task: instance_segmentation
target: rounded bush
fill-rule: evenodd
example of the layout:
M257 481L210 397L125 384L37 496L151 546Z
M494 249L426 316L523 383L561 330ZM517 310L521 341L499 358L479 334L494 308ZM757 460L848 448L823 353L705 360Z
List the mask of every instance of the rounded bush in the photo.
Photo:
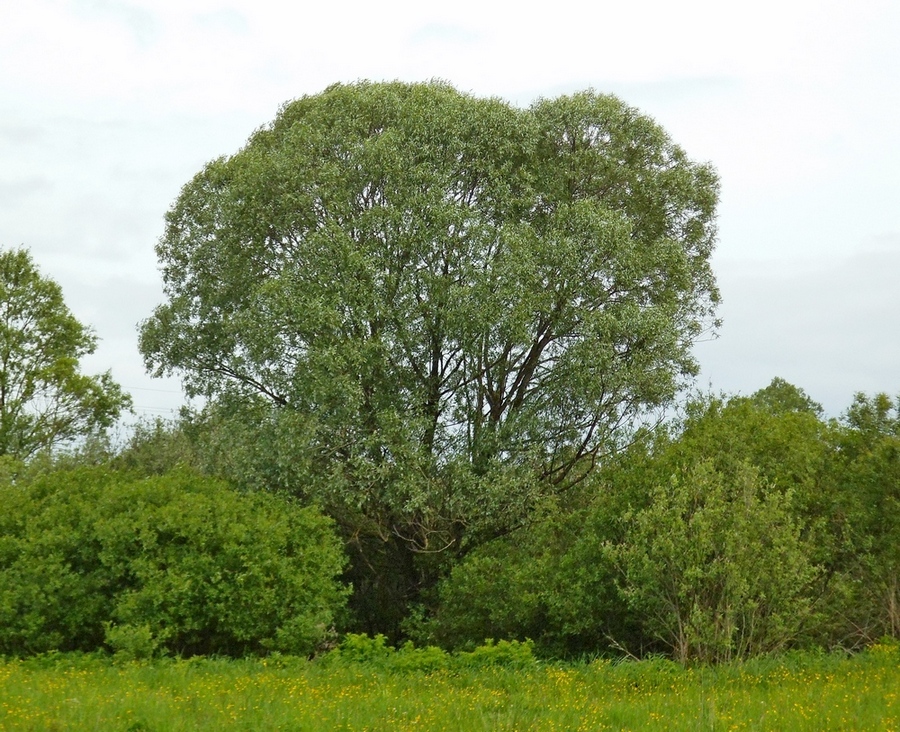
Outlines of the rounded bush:
M0 652L18 655L51 650L92 650L105 645L130 655L146 655L158 651L197 654L241 655L274 651L307 655L323 640L347 594L336 578L346 562L329 520L317 510L270 494L237 492L224 483L184 471L143 479L103 469L82 469L44 475L26 486L6 485L1 488L4 509L0 527Z

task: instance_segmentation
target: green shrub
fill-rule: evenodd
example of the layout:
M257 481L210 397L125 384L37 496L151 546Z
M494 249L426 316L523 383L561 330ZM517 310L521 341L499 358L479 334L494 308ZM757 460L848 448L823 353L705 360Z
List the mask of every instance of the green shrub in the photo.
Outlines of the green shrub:
M269 494L239 494L224 483L183 471L141 480L104 469L81 469L43 475L24 486L6 484L0 490L4 510L0 522L0 643L1 653L23 655L50 650L94 650L105 644L119 653L141 658L158 650L185 654L310 653L322 641L347 593L335 580L345 561L330 522L319 512Z
M103 472L82 470L67 474L39 475L32 484L21 481L0 485L0 641L0 654L27 655L55 650L93 650L102 646L104 635L102 621L108 619L117 580L100 562L100 547L93 527L100 515L101 494L111 478Z
M331 660L361 665L382 667L396 651L392 646L387 645L387 640L384 635L378 634L373 637L363 634L347 633L338 648L330 654Z
M489 667L524 668L537 664L533 651L535 645L529 639L523 642L502 640L495 643L491 638L471 651L451 654L435 646L416 647L413 642L408 641L398 649L388 645L385 636L379 634L373 637L363 634L350 633L345 636L339 647L323 658L325 665L358 666L374 670L396 673L425 673L451 669L475 670Z
M338 648L326 656L326 664L357 665L372 669L400 672L430 672L449 668L451 657L445 651L434 646L417 648L412 641L408 641L398 649L388 645L385 635L378 634L373 637L365 634L347 633Z
M392 667L400 671L416 673L429 673L447 669L451 666L452 658L446 651L435 646L416 647L411 641L407 641L404 645L399 648L392 658Z
M573 658L609 651L611 640L627 643L634 633L634 624L616 588L616 566L602 546L621 537L620 517L627 507L632 487L623 485L623 480L608 485L602 480L587 481L582 499L569 495L569 504L549 503L534 523L477 548L456 565L439 587L439 602L431 615L412 628L418 641L432 640L449 649L470 651L490 638L522 641L533 638L535 651L540 657Z
M529 639L523 642L503 640L494 643L493 639L488 639L485 643L472 651L458 654L455 658L456 665L466 668L476 669L488 667L524 668L535 665L536 661L533 652L534 643Z
M105 642L115 653L116 657L124 661L143 660L153 657L157 652L162 639L146 624L138 626L132 625L115 625L111 623L105 623Z
M703 462L654 490L650 506L625 517L628 530L623 542L609 550L616 556L622 575L621 591L625 600L640 617L648 635L666 644L679 661L699 660L713 663L783 650L795 639L812 612L811 587L818 571L810 560L811 550L801 538L802 526L791 510L792 493L781 493L760 482L756 471L745 464L728 477L715 470L710 462Z

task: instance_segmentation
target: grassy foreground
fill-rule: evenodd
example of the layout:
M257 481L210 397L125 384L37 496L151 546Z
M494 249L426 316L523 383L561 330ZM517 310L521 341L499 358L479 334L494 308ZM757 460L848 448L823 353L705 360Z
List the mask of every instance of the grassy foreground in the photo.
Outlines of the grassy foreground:
M201 659L119 663L96 657L60 656L0 663L0 730L110 730L115 731L242 730L386 730L724 730L900 730L900 655L895 647L877 647L856 657L794 656L715 668L684 669L665 661L532 666L528 668L491 667L420 672L379 669L351 663L325 664L294 660L227 661Z

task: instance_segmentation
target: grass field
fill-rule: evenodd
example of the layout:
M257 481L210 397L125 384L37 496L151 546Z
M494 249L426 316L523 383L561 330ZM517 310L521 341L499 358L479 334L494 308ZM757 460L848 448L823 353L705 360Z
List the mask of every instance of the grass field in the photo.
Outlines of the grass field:
M313 731L318 730L674 730L900 730L900 655L895 647L878 647L858 656L800 655L713 668L682 668L663 660L565 665L535 664L527 668L490 667L426 672L400 671L345 662L330 665L294 659L239 661L197 659L118 663L99 657L53 656L23 661L0 662L0 730L102 730L106 731L255 730Z

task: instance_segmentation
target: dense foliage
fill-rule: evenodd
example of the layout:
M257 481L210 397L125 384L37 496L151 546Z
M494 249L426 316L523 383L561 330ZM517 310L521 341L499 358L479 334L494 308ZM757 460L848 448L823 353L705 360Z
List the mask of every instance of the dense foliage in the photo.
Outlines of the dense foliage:
M272 651L311 653L326 636L346 596L335 579L345 560L329 522L318 512L266 494L240 494L217 481L184 471L146 479L97 468L43 473L28 481L6 482L0 489L0 653L19 655L51 650L92 650L106 646L130 655L145 656L157 652L241 654Z
M669 654L683 661L724 661L797 648L860 648L884 636L897 636L900 456L897 403L884 396L857 396L842 420L827 420L802 391L779 380L750 397L700 397L687 402L682 419L606 459L593 475L564 495L548 496L537 505L528 524L482 544L456 561L443 556L442 581L409 609L395 608L395 621L421 648L403 658L424 668L444 661L429 645L469 652L490 638L533 642L541 656ZM7 462L0 474L4 482L0 551L0 604L3 650L8 653L104 646L132 656L158 651L243 653L315 648L334 621L341 630L367 630L358 617L338 614L345 592L333 581L343 562L338 543L319 514L261 491L236 492L179 464L207 473L228 472L236 456L222 445L250 446L220 424L186 413L177 424L144 424L112 461L127 473L72 467L80 458L71 455L65 468L48 473L40 461L23 468ZM346 652L378 655L385 642L350 635ZM374 604L382 602L377 585L357 588L358 596ZM284 517L293 511L302 517L294 530Z
M636 654L662 650L681 659L722 660L805 646L857 648L885 635L897 636L898 489L897 405L883 396L858 396L842 422L823 420L820 409L800 390L778 379L752 397L702 398L689 403L683 422L610 460L578 494L548 506L527 528L482 546L454 566L427 615L408 626L419 640L433 639L452 647L472 645L485 637L533 638L543 654L567 655L601 651Z

